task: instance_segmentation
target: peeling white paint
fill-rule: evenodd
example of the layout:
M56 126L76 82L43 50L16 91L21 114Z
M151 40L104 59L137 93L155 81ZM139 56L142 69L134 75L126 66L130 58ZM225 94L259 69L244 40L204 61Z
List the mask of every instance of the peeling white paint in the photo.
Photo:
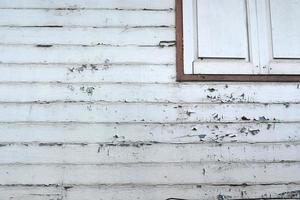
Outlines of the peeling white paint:
M29 0L25 3L17 0L1 0L0 5L0 100L0 200L89 200L97 198L103 200L157 200L176 199L198 200L265 199L272 198L299 199L300 181L300 88L299 83L175 83L175 0L126 0L122 1L114 0L74 0L54 2L50 0Z

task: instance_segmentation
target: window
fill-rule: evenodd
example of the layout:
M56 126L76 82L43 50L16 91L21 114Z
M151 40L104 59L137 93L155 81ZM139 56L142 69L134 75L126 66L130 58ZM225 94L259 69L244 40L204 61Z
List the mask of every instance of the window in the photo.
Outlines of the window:
M300 0L176 0L177 57L177 77L178 81L196 81L200 80L205 81L300 81Z

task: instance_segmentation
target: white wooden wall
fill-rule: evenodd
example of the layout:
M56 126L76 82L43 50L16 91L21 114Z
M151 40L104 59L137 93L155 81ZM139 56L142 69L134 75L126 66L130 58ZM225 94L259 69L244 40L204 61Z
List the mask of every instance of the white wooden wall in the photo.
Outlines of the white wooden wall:
M164 200L170 198L178 198L196 200L216 200L275 198L300 199L300 83L175 83L175 0L14 0L0 0L0 185L0 200Z

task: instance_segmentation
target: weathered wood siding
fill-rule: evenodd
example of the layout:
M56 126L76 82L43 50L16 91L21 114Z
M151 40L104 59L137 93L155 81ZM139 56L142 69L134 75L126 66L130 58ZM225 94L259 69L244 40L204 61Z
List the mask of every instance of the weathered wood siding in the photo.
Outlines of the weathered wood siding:
M1 200L160 200L175 198L196 200L255 199L300 199L300 83L175 83L175 0L59 0L0 0L0 196Z

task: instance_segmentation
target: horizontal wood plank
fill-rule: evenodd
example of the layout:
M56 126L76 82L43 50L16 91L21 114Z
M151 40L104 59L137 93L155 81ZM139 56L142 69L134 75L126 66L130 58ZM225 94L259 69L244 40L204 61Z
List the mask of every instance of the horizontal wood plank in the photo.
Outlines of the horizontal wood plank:
M0 3L0 8L54 8L58 9L67 8L74 8L97 9L174 9L175 5L175 1L171 0L163 0L165 1L157 0L121 0L123 1L117 0L100 0L102 1L94 0L84 0L86 1L78 0L71 0L73 1L66 0L62 0L54 2L50 0L27 0L26 2L21 0L2 0Z
M105 199L128 200L136 200L140 199L147 200L157 200L173 198L177 198L191 200L213 200L225 198L229 199L233 199L270 198L299 198L299 185L273 185L265 186L261 185L251 186L234 186L236 187L228 186L218 186L196 185L173 185L171 186L157 186L153 187L149 186L135 187L128 187L124 186L118 187L89 187L91 188L83 187L74 187L67 191L67 195L70 199L77 200L89 200L89 195L94 196L101 196Z
M190 143L231 142L258 143L281 142L293 142L300 141L300 123L244 123L230 124L205 123L201 124L197 123L193 124L150 124L144 123L118 124L105 124L59 123L30 123L18 124L12 123L10 124L0 123L0 143L28 143L32 142L51 143L107 143L122 142L126 143L133 142L137 143L142 142L148 143L152 142L165 143Z
M12 199L17 200L44 200L59 199L63 197L63 189L58 187L38 187L32 186L34 187L18 186L0 186L0 199L3 200L8 200Z
M89 82L132 82L153 83L158 82L162 83L175 82L175 65L104 65L98 65L92 64L93 65L63 64L65 65L54 64L0 64L0 82L62 82L66 83Z
M37 45L41 44L46 45L100 45L98 44L107 45L153 45L157 46L162 45L174 45L175 35L175 30L172 28L126 28L128 27L120 28L45 28L31 27L33 28L25 27L14 28L10 27L0 27L0 32L1 44L32 44Z
M0 200L87 200L94 197L119 200L157 200L175 198L194 200L277 198L291 199L300 198L300 156L300 96L298 83L193 83L175 83L175 0L141 0L63 0L55 2L51 0L1 0L0 5L0 191Z
M149 11L135 10L137 11L129 10L101 10L101 13L97 10L59 10L37 9L0 9L0 26L48 26L81 27L130 27L143 26L141 27L150 26L158 26L174 27L175 23L175 13L172 11Z
M4 46L0 46L0 62L5 63L17 63L21 64L28 63L62 63L77 64L75 63L84 64L95 64L100 63L108 65L112 63L139 64L143 63L162 64L174 64L175 60L175 48L173 47L164 48L156 47L126 47L104 46L94 46L90 47L74 46L43 46L35 45L37 46L25 45L6 45Z
M199 184L263 184L300 183L300 174L298 173L300 169L299 163L226 163L193 163L177 164L168 163L164 164L145 164L105 165L15 165L0 165L0 184L63 184L82 184L87 185L108 184Z
M291 103L300 103L300 90L296 84L279 84L275 87L271 84L258 85L254 84L203 84L199 83L189 84L160 84L118 83L99 84L85 83L64 84L16 83L0 83L0 93L5 95L0 96L0 102L26 102L45 101L49 102L58 101L66 101L111 102L157 102L190 103L284 103L287 107ZM76 73L74 69L72 73ZM292 92L293 96L289 96ZM84 68L81 70L88 70Z
M15 163L32 164L44 164L48 163L65 164L93 164L132 163L166 163L170 162L174 163L191 162L254 162L260 162L264 163L273 162L291 162L300 161L300 143L283 144L279 143L249 144L186 144L162 144L142 143L122 143L100 144L62 144L53 143L47 144L43 143L22 145L22 144L0 144L0 164L11 164Z
M64 199L69 200L90 200L90 196L100 196L104 199L127 200L137 200L141 199L146 200L158 200L172 198L178 198L190 200L214 200L221 197L233 199L256 198L298 198L300 186L293 184L286 185L262 185L240 186L221 186L199 185L165 185L149 186L145 185L111 186L79 186L73 185L65 186L49 186L45 187L37 186L0 186L0 198L4 200L8 200L12 198L16 200L49 200L55 198L62 198L64 195Z
M53 103L36 103L23 104L15 103L4 103L0 104L0 113L5 113L5 115L0 115L0 121L5 122L26 122L30 121L35 122L96 122L138 122L143 123L147 122L156 123L164 123L173 122L180 123L222 122L299 122L300 118L299 112L300 108L300 104L291 104L287 106L283 104L178 104L128 103L67 103L63 102Z

